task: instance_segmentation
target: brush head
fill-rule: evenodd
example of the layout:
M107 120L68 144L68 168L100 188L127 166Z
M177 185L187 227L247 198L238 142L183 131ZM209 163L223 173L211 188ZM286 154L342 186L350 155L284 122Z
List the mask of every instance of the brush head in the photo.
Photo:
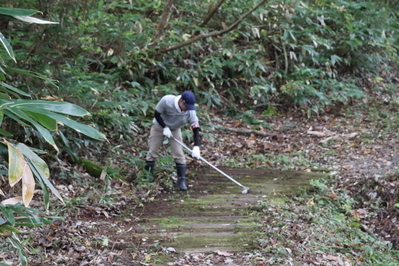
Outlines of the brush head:
M242 194L247 194L249 189L248 187L244 187L242 191Z

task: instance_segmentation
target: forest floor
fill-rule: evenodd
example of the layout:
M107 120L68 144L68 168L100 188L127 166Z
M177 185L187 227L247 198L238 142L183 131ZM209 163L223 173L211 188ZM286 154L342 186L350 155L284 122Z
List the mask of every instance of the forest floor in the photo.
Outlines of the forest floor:
M125 166L121 172L127 177L130 172L132 183L114 179L97 180L86 175L86 181L82 181L82 177L68 180L58 179L56 186L66 201L66 205L52 205L52 214L65 217L44 229L27 230L22 236L31 241L30 265L279 265L352 265L365 258L350 259L339 252L324 253L311 251L305 256L294 248L305 245L304 231L312 222L307 217L288 222L290 226L282 235L292 242L290 248L285 248L287 254L280 255L272 249L277 248L279 240L272 236L273 232L261 229L269 224L276 225L271 230L277 230L283 221L283 210L294 206L285 204L294 198L300 206L299 196L292 193L294 189L306 184L292 182L325 175L329 181L327 189L321 192L327 200L337 201L341 197L354 199L345 215L359 223L358 229L382 241L390 249L395 250L399 245L398 210L399 170L398 139L399 117L396 113L397 105L393 103L382 105L375 103L364 103L361 107L349 106L332 110L322 116L306 119L296 114L298 109L282 116L258 118L272 127L257 126L256 129L238 121L230 121L214 116L211 121L221 127L209 132L213 137L203 139L201 154L212 163L246 186L250 187L248 195L241 194L241 188L201 162L188 158L188 179L189 191L179 192L169 177L172 169L159 164L158 179L153 183L138 181L138 171L131 171ZM266 191L264 185L281 182L280 187L288 188L287 193L278 190ZM119 157L126 158L132 155L130 147L121 145ZM144 133L137 143L136 150L146 150ZM313 198L303 196L308 204L298 207L303 209L314 204ZM3 261L16 264L15 258L5 257ZM114 166L123 166L127 162L121 159ZM228 240L229 246L221 240L228 237L226 232L230 232ZM268 235L262 242L259 234ZM197 233L199 227L209 231ZM280 180L282 173L291 173ZM344 246L360 245L351 243Z

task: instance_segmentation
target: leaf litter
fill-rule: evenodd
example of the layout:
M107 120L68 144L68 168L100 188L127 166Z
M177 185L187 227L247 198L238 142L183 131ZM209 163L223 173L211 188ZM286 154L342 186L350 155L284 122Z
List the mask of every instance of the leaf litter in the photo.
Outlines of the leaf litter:
M315 252L308 246L318 244L310 242L319 236L323 238L327 232L306 230L315 217L307 208L319 204L314 198L306 199L308 203L292 202L290 206L295 214L291 217L281 215L281 208L270 204L264 206L262 222L265 232L272 232L269 238L258 238L259 251L237 253L215 249L213 253L203 253L181 254L172 247L155 247L151 250L143 247L146 240L132 237L132 224L140 221L142 214L136 211L144 206L146 212L155 212L172 201L156 201L173 189L173 185L156 186L146 190L136 184L111 179L109 189L104 189L107 185L103 179L101 185L94 185L97 181L82 173L88 183L81 183L80 179L68 180L58 179L56 183L62 195L68 199L69 205L57 209L55 214L66 218L43 228L24 230L21 235L26 238L34 249L30 251L30 265L232 265L290 265L295 264L308 265L349 265L349 260L339 251L348 247L356 257L356 249L363 243L343 243L331 241L330 245L333 250L338 250L335 254L324 251ZM399 246L397 199L399 191L398 171L399 158L397 154L398 140L394 132L387 131L366 113L359 110L362 116L352 116L347 113L331 114L311 119L305 119L292 113L282 117L258 117L270 125L279 125L279 130L262 128L262 132L268 134L240 133L239 128L248 129L248 125L234 121L223 120L223 127L234 127L237 131L227 133L221 129L211 132L218 141L204 140L201 153L218 166L228 162L228 159L260 154L279 157L283 154L292 154L296 151L304 151L308 159L322 168L328 169L337 173L336 190L344 189L355 201L350 213L359 223L363 231L383 238L391 248L395 249ZM284 166L283 162L254 160L247 167L263 167L278 168ZM329 191L324 194L328 199L338 202L338 191ZM313 168L300 163L289 166L293 169L303 171ZM145 136L139 136L137 146L146 151ZM111 203L99 203L98 199L110 192ZM156 258L161 255L168 256L170 262L158 264ZM123 160L117 164L125 169L126 174L135 176L137 172L131 173ZM190 159L189 169L204 167L199 163ZM157 202L152 209L146 201ZM5 261L16 262L15 258L6 257ZM286 124L290 125L289 129L283 129Z

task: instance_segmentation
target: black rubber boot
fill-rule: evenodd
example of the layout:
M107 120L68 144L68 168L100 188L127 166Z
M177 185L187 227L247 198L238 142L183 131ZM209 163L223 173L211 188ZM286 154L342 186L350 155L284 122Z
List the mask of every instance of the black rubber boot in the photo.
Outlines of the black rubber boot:
M187 190L187 187L185 183L185 178L187 168L186 164L182 164L176 163L177 173L178 179L177 184L181 191L182 190Z
M146 161L146 164L144 168L145 172L146 178L148 181L153 182L154 178L153 172L154 174L155 161Z

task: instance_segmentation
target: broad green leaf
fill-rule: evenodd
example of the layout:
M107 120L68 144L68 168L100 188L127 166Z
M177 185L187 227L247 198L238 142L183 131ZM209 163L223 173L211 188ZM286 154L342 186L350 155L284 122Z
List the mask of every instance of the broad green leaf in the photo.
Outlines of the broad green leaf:
M5 231L16 233L20 233L20 231L16 228L12 226L6 225L1 225L0 228L0 233L5 234L4 230Z
M53 119L45 115L33 112L31 112L27 110L25 110L25 112L35 119L35 120L48 129L53 131L57 130L57 122Z
M38 169L36 165L31 163L32 162L28 162L29 165L31 169L35 176L45 184L52 192L55 195L64 203L62 197L58 191L52 184L47 177L43 175L41 171Z
M75 130L81 133L94 139L101 140L105 140L106 136L100 132L95 129L91 127L81 123L59 114L44 110L39 109L35 109L35 112L38 112L53 118L54 119Z
M50 132L45 128L38 123L29 116L20 108L18 108L14 105L10 107L8 107L9 112L10 111L16 115L27 121L36 128L41 135L45 140L46 141L54 147L54 149L58 151L58 148L55 143Z
M8 208L14 213L21 215L22 216L15 216L15 220L22 219L20 218L31 217L28 219L32 220L32 218L38 217L33 213L36 212L37 212L37 210L25 207L21 204L17 204L15 205L9 205Z
M31 121L32 125L37 129L40 134L45 140L46 141L51 145L52 145L54 149L58 152L59 150L50 132L45 128L39 124L33 121Z
M41 13L39 11L27 9L13 8L0 8L0 13L1 15L16 16L30 16L37 13Z
M9 90L21 95L28 97L30 97L30 94L27 93L12 86L6 83L1 83L1 86ZM6 90L3 91L7 92Z
M35 181L31 170L28 164L26 163L24 168L24 172L22 176L22 194L23 200L25 207L28 207L33 197L34 193L35 185Z
M2 226L0 226L0 235L2 235L8 237L12 236L12 232L11 232L7 230L2 230L2 228L1 230ZM0 264L1 265L3 266L4 265Z
M16 226L31 226L29 227L40 226L44 224L40 221L37 221L33 220L30 218L16 218L15 225Z
M20 264L23 266L27 266L28 264L27 256L24 250L25 247L24 246L16 236L14 233L13 237L9 238L9 239L11 243L18 252L18 256L20 260Z
M54 117L55 118L62 123L78 132L79 132L94 139L101 140L105 140L106 136L102 133L91 127L87 125L77 122L66 117L61 116L57 115L58 119Z
M58 113L75 116L81 116L90 115L90 113L84 109L78 106L71 103L65 102L44 101L42 100L27 100L19 99L14 102L15 103L13 104L19 108L27 110L31 110L30 108L36 108L32 110L34 113L36 109L42 109L55 112Z
M0 110L0 127L2 125L4 117L4 113Z
M43 24L60 24L57 22L53 22L44 20L29 16L12 16L15 18L21 21L28 22L26 23Z
M15 56L13 50L11 46L7 40L0 31L0 41L3 45L8 54L11 58L12 59L16 62Z
M0 225L2 225L8 222L1 216L0 217Z
M11 137L12 135L12 134L0 128L0 135L8 137Z
M48 210L50 201L50 197L49 192L46 185L45 184L42 179L43 175L44 177L43 173L39 173L40 171L41 170L31 168L31 169L37 178L37 180L42 190L43 194L43 198L46 210ZM37 175L35 171L39 172L37 173Z
M14 225L15 223L15 218L12 212L9 208L5 207L2 207L1 210L2 213L10 224Z
M29 127L31 126L20 119L12 112L10 111L12 110L4 109L4 111L3 111L5 115L6 116L7 116L14 120L18 123L23 126Z
M48 166L45 161L41 158L27 146L25 144L19 143L15 145L15 146L20 149L27 160L29 162L30 162L35 165L37 170L39 171L45 176L48 178L50 177L50 172Z
M3 142L7 144L9 156L9 182L11 187L15 185L22 177L23 171L24 171L24 167L26 163L22 153L20 150L13 145L7 141Z
M8 163L8 157L9 157L8 153L8 149L6 144L1 142L0 143L0 153L1 159L2 159L6 162ZM8 176L8 170L7 168L7 173L6 173ZM3 169L2 171L4 171Z
M32 77L41 79L47 82L56 87L58 87L55 83L55 81L50 79L47 77L39 73L34 72L22 69L9 67L5 67L5 71L6 69L7 73L12 72L17 73L22 75L26 75Z

